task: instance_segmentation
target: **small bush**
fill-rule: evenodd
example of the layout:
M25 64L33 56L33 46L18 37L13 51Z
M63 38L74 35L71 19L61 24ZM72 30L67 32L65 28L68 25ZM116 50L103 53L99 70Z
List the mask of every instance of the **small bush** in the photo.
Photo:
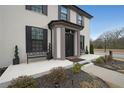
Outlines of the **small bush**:
M90 54L94 54L94 48L93 44L90 44Z
M90 53L88 51L87 45L86 47L85 54L86 54Z
M90 81L84 81L80 83L81 88L103 88L104 87L102 83L98 80L91 80L93 81L88 82Z
M67 74L66 69L62 68L63 67L60 67L52 69L48 75L47 74L48 81L54 84L56 83L60 83L64 82L67 78Z
M73 65L72 70L73 73L79 73L81 71L81 67L82 65L78 63L77 63Z
M12 88L33 88L37 86L37 82L36 81L33 77L29 76L21 76L17 78L12 80L10 85L7 87Z
M100 57L96 59L95 64L104 64L105 62L105 61L104 57Z

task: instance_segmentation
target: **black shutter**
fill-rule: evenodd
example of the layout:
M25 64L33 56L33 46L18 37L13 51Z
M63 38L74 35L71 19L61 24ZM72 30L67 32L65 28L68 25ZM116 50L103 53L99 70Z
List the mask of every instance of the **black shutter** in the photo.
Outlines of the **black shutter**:
M47 29L43 29L43 51L47 52Z
M47 15L47 10L48 12L47 5L43 5L42 8L42 13L46 15Z
M26 26L26 54L28 52L32 52L32 37L31 30L31 26Z
M24 7L28 10L31 10L31 5L27 5Z
M84 48L85 46L85 36L83 36L83 49L86 49Z

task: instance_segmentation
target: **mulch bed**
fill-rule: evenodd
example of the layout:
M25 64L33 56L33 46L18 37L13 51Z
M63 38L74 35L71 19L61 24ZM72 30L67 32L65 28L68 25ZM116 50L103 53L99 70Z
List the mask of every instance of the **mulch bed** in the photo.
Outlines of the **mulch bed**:
M120 71L123 70L124 70L124 62L120 61L113 60L112 62L108 62L104 64L95 64L95 65L106 68L112 70L122 73L124 73L124 71Z
M95 76L90 75L87 73L83 71L79 72L81 73L73 74L71 70L71 69L67 69L67 71L68 79L64 82L58 85L61 85L58 87L63 88L80 88L80 83L83 81L92 82L90 81L97 80L100 84L101 85L97 87L101 88L108 88L109 86L105 83L107 82L105 82L101 79ZM55 88L55 86L56 85L52 84L46 80L47 75L45 75L43 76L35 79L38 81L38 87L41 88ZM73 79L73 83L72 81Z

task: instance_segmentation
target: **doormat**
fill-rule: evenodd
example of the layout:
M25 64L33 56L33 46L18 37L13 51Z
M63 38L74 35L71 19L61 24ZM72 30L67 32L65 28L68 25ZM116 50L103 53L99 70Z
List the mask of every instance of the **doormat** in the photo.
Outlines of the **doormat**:
M84 61L86 59L82 59L77 57L66 57L66 59L73 62L77 62Z

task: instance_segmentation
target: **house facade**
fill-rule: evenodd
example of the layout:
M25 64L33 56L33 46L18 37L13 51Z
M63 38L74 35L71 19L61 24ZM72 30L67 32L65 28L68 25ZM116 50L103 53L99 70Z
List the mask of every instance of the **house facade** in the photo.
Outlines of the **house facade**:
M1 41L0 50L0 66L7 66L11 64L14 57L14 51L15 45L17 45L19 50L20 63L27 62L28 57L29 58L46 57L47 55L48 49L51 48L52 55L53 59L63 60L67 57L72 56L78 56L78 57L85 52L86 46L89 51L90 35L89 37L90 25L90 20L92 17L91 15L77 7L78 6L68 5L16 5L18 6L12 5L14 6L8 5L3 5L5 6L0 6L0 33L1 31L0 38L0 43Z

